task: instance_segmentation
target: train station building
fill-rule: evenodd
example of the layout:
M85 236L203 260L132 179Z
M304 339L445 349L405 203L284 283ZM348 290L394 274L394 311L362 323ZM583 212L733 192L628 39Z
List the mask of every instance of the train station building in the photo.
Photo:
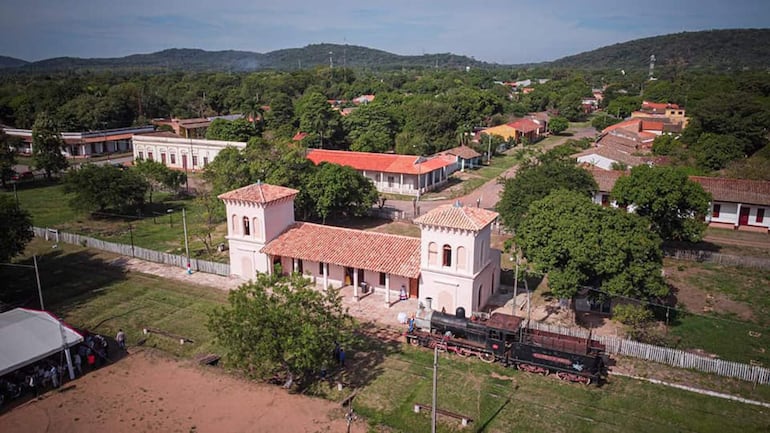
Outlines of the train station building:
M219 195L226 205L231 273L245 280L254 279L257 273L296 272L303 274L321 288L352 286L354 300L367 296L382 296L384 305L388 307L401 298L417 298L425 307L452 312L462 306L468 315L481 309L499 288L500 276L500 251L491 247L491 230L499 214L488 210L456 204L439 207L414 220L422 230L419 238L294 221L294 199L298 190L261 183L257 183Z

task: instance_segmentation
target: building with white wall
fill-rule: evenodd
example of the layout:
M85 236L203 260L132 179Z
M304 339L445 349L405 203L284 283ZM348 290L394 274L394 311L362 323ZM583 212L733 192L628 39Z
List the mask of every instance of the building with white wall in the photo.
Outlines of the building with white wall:
M154 125L123 128L97 131L75 132L64 132L60 134L65 145L61 151L65 156L75 158L86 158L113 153L129 152L132 148L132 137L136 134L150 133L154 131ZM32 130L26 129L3 128L4 132L10 136L22 138L22 146L18 151L23 154L31 154L34 144L32 138Z
M293 201L298 191L268 184L257 183L219 195L226 205L231 272L243 279L254 279L257 273L300 272L321 287L352 285L354 298L370 293L382 294L385 305L390 306L402 292L410 298L417 298L434 309L452 311L462 306L468 315L483 308L490 297L499 286L500 268L500 252L491 248L491 226L499 214L487 210L456 205L440 207L415 220L422 229L422 236L417 238L294 221Z
M246 143L225 141L198 139L181 138L170 132L155 132L133 136L133 146L134 160L148 160L159 161L170 168L193 171L202 170L224 149L228 147L233 147L240 150L246 147Z

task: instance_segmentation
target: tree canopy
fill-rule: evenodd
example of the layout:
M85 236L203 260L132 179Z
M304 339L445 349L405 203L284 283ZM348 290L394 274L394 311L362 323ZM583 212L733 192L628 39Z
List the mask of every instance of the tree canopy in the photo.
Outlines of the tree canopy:
M552 117L548 123L548 127L551 132L557 135L567 130L569 126L569 122L566 118L562 117Z
M586 197L590 197L598 188L594 179L586 170L576 166L572 160L557 158L544 158L544 162L526 163L520 168L514 177L505 180L502 194L496 208L505 226L515 230L529 209L530 204L545 197L554 190L561 189L567 189Z
M216 140L240 142L246 142L253 137L260 137L262 133L261 127L261 123L252 122L245 118L236 119L231 121L226 119L219 118L212 121L206 131L206 139L211 140Z
M651 167L644 164L631 169L631 175L621 177L617 180L611 194L620 206L633 205L635 213L648 219L652 230L666 240L681 240L695 242L701 240L706 227L704 219L711 197L698 183L691 181L683 170L670 167Z
M158 161L148 160L136 160L134 167L130 169L135 171L148 183L149 198L149 202L152 203L153 192L165 189L175 192L179 189L182 184L186 182L187 178L185 173L170 169L164 164Z
M15 256L24 251L25 247L33 239L32 224L30 214L25 210L19 207L12 196L8 195L0 195L0 223L0 262L7 262Z
M549 289L559 298L572 298L583 286L593 286L608 294L642 298L664 297L669 291L661 275L662 264L661 240L656 234L649 231L645 220L638 216L621 210L602 207L593 203L590 198L562 189L553 192L543 199L533 202L516 235L517 242L529 262L539 271L548 273Z
M20 140L16 137L9 136L0 128L0 182L4 187L14 172L13 168L17 160L16 156L19 143Z
M90 211L103 211L108 209L125 210L142 206L145 201L145 195L149 187L147 182L136 170L125 170L109 165L103 165L85 164L78 169L69 171L64 178L64 187L66 192L73 194L69 205L75 209Z
M297 274L286 277L258 273L256 281L245 284L228 294L229 305L215 309L209 316L208 327L225 351L229 362L254 377L265 379L278 374L284 374L290 381L307 379L329 362L336 342L341 342L352 321L343 305L337 289L329 288L323 292L312 289L308 280Z
M373 183L354 169L350 167L327 163L323 163L318 166L314 176L310 178L306 186L310 200L315 204L315 212L325 224L327 218L331 216L365 216L378 199L378 193Z
M68 163L62 152L65 143L53 118L44 112L39 114L32 129L33 161L35 168L44 170L46 178L51 179L52 175L58 173L68 167Z

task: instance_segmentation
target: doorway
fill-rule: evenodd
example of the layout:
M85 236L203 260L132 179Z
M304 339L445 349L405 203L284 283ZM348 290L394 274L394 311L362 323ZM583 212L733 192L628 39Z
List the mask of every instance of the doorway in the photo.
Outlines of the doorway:
M409 281L409 298L418 298L419 296L419 280L415 278L410 278Z
M738 225L748 225L749 216L750 212L750 207L741 207L739 218Z

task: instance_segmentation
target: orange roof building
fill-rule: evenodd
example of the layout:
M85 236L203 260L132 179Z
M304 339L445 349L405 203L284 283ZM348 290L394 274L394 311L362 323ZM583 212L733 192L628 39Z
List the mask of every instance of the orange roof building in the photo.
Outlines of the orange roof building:
M441 156L425 157L410 155L389 154L318 149L310 149L307 156L314 164L329 163L352 167L373 182L378 191L383 192L417 196L423 193L434 189L447 182L448 176L457 168L455 159Z
M384 305L390 307L397 296L420 299L423 305L451 311L461 307L467 315L481 310L500 285L500 252L491 248L491 231L498 214L488 210L457 205L440 207L416 219L422 230L420 238L328 226L294 221L294 198L299 191L278 186L258 183L219 195L226 205L231 274L245 280L254 279L258 273L301 273L323 288L334 286L353 286L353 296L357 301L360 295L382 296Z

